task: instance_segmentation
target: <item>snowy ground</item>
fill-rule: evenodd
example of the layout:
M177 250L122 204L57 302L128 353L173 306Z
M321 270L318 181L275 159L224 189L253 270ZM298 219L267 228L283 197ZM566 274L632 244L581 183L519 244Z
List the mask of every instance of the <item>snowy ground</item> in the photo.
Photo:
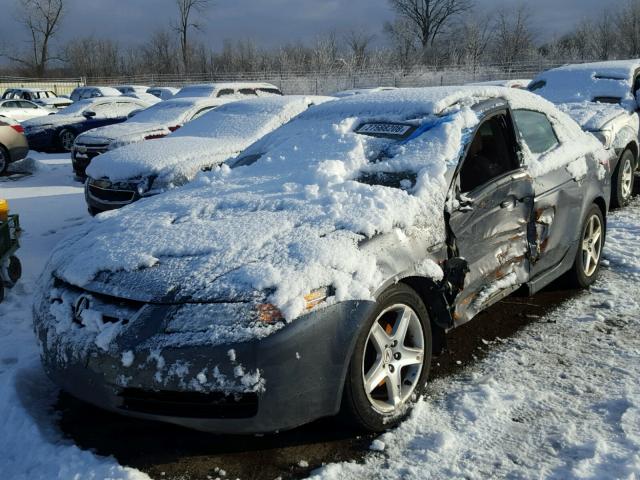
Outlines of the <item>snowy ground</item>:
M640 325L640 312L636 287L640 281L640 201L636 200L630 208L610 216L607 263L597 286L493 349L486 358L460 375L434 382L431 397L419 404L411 418L399 428L375 441L364 463L332 464L314 473L318 479L404 478L640 478L640 337L636 333ZM24 278L0 307L0 477L14 479L145 479L148 475L119 465L115 460L82 450L63 437L58 428L52 406L58 394L41 369L31 325L30 303L35 281L53 245L62 238L71 226L87 221L81 186L72 179L70 164L64 154L40 157L40 169L32 176L13 181L0 177L0 197L9 198L13 210L20 214L25 229L19 254L24 266Z

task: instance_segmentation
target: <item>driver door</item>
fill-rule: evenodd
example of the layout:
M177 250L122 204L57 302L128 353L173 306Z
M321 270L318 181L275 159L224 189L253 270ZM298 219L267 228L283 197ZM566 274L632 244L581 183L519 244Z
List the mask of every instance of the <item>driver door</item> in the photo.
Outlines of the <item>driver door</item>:
M456 205L449 217L450 243L454 256L465 258L469 268L464 287L457 297L454 315L456 325L464 323L488 306L511 293L528 280L530 267L528 259L530 226L534 193L532 178L520 161L519 148L509 110L497 110L485 118L476 131L457 174L454 184Z

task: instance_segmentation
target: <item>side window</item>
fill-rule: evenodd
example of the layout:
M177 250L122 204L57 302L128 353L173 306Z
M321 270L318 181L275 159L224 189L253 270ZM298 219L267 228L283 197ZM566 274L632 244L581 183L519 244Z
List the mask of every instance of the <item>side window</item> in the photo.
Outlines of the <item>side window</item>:
M257 94L255 90L251 88L243 88L239 90L239 93L243 95L247 95L256 96Z
M233 95L234 95L235 92L234 89L222 89L218 92L217 97L219 97Z
M36 109L37 107L37 105L27 101L20 101L19 103L21 108L30 109Z
M539 154L545 153L559 145L559 142L552 125L545 114L538 112L527 110L515 110L513 113L514 120L522 138L532 153Z
M133 111L142 108L141 106L131 102L117 102L116 107L117 117L126 117Z
M32 100L32 97L30 93L26 92L22 95L22 98L28 100Z
M104 103L96 105L89 109L93 110L96 114L95 118L100 119L112 118L116 118L120 115L118 115L115 103Z
M19 105L17 101L8 101L3 104L4 107L9 108L19 108Z
M507 115L503 113L494 116L485 121L478 129L472 142L469 147L467 154L460 172L460 187L462 192L467 193L488 182L508 172L519 168L519 162L517 158L512 124Z
M191 117L189 121L195 119L199 117L210 110L211 110L215 107L213 106L209 106L199 110Z

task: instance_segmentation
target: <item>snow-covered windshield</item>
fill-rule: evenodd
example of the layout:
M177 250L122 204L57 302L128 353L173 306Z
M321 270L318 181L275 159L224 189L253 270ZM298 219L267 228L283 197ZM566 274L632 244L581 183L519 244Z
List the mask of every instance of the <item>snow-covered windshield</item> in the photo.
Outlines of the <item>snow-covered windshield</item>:
M183 122L187 113L194 109L195 105L194 103L186 102L175 102L167 101L165 102L161 102L137 114L132 120L133 121L141 123L151 123L168 124L172 123L179 124Z
M74 103L66 107L62 110L56 113L55 115L74 116L80 116L82 112L95 104L96 99L84 99L86 100L81 100Z

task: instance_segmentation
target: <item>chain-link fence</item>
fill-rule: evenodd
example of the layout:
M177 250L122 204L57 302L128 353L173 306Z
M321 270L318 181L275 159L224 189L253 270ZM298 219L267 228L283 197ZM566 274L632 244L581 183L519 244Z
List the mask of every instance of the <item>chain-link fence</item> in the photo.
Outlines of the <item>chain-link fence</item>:
M382 69L348 70L344 69L336 70L307 72L297 71L276 72L272 71L188 74L158 74L128 75L109 77L34 80L25 78L0 77L0 94L5 88L20 87L45 88L60 94L68 94L74 87L85 84L110 86L119 85L180 86L197 83L241 81L260 81L272 83L277 86L286 94L328 94L349 89L381 86L414 87L445 85L460 85L468 83L498 80L530 79L540 72L571 62L553 61L538 61L507 64L487 64L471 66L419 67L404 70Z

